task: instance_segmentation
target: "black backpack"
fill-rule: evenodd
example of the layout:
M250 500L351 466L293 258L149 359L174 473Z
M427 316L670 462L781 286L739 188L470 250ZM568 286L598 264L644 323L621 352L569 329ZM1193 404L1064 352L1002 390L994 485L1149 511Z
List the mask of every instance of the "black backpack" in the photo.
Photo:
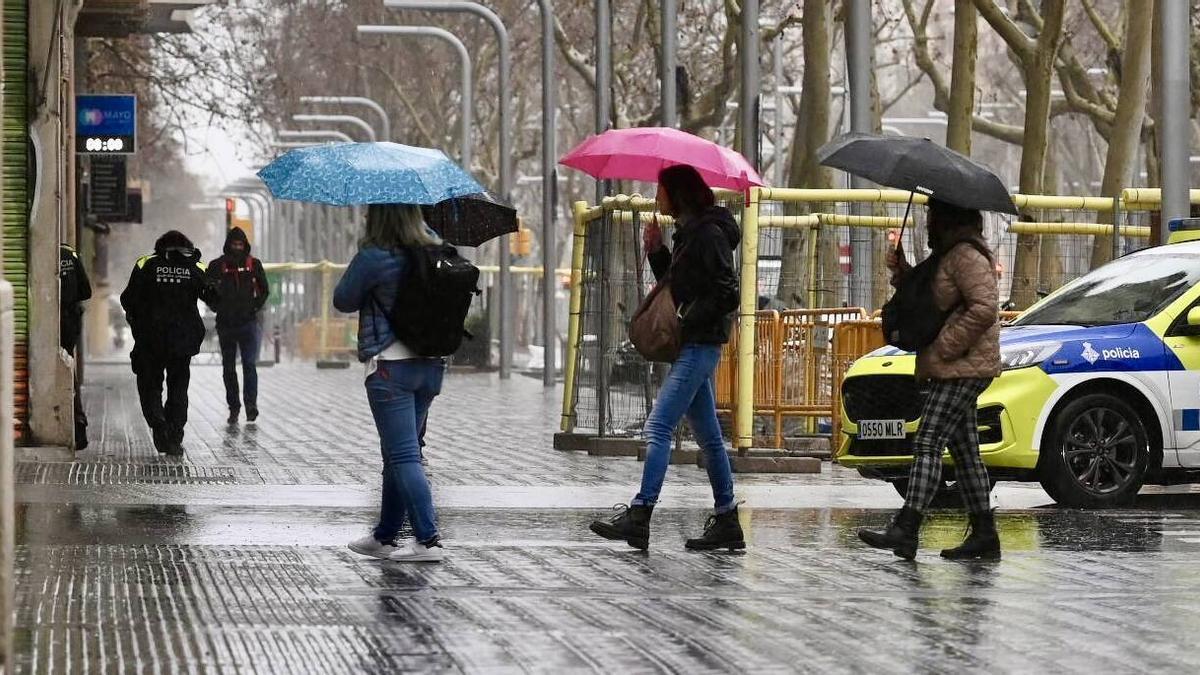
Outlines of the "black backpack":
M884 337L887 344L909 352L916 352L932 344L938 336L945 322L957 307L944 311L939 310L933 292L933 284L941 259L940 255L932 254L910 270L900 281L893 296L882 308L882 325ZM973 246L990 261L992 255L978 242L967 240L960 242Z
M470 337L463 327L474 296L478 295L479 269L458 254L453 246L445 244L405 248L408 266L408 273L400 286L388 320L398 340L421 357L442 357L454 354L460 347L464 337Z

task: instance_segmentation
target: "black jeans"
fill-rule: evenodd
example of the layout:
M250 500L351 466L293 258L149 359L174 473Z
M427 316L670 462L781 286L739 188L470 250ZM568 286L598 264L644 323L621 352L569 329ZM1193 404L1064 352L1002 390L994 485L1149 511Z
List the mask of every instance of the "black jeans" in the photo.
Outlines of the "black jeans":
M182 442L187 416L191 357L171 358L134 354L133 359L133 368L136 375L139 397L144 417L152 429L164 433L168 441ZM166 401L164 406L163 397L164 374L166 385Z
M258 382L256 366L261 340L261 328L255 320L241 326L229 327L217 327L223 367L223 378L226 390L227 403L230 410L240 410L243 397L247 410L256 410ZM239 352L242 360L244 387L244 396L239 398L239 386L236 363Z

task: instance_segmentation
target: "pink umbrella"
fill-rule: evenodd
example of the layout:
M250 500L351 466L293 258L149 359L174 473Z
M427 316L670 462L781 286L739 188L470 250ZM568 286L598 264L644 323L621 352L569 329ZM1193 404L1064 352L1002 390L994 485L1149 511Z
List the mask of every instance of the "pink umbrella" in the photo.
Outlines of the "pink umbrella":
M689 133L673 128L646 127L612 130L590 137L569 152L560 160L560 164L581 170L598 179L631 180L657 183L659 171L667 167L684 164L694 167L710 187L744 191L750 187L765 185L759 175L744 157L735 151Z

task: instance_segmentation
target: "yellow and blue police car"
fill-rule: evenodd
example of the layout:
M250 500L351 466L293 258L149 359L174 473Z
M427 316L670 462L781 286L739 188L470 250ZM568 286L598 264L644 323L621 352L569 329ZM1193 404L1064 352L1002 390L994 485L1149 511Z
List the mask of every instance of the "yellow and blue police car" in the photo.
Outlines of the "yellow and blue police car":
M1200 483L1200 220L1172 221L1172 243L1132 253L1099 268L1059 289L1023 313L1001 336L1003 372L979 399L978 418L981 452L994 480L1038 481L1055 501L1066 506L1110 506L1130 502L1144 484ZM867 476L891 481L902 494L906 491L911 448L921 409L921 388L914 376L915 356L886 346L856 361L842 382L842 428L837 461ZM953 462L946 456L941 500L954 499Z

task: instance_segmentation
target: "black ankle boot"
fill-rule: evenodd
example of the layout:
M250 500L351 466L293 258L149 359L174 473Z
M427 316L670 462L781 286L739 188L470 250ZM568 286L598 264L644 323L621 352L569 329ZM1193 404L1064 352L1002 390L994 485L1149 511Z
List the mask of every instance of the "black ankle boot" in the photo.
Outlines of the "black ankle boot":
M948 559L957 560L998 560L1001 556L1000 542L996 531L993 511L976 514L972 513L969 517L969 534L960 546L942 551L941 556Z
M649 525L653 509L651 505L629 505L619 504L613 507L618 512L608 520L595 520L590 526L590 530L603 538L616 541L624 541L633 547L644 551L648 549L650 530Z
M699 538L688 539L685 544L686 549L697 550L712 550L726 548L733 550L745 549L745 544L743 532L740 526L737 507L735 506L731 511L711 516L707 519L703 535Z
M874 548L891 549L894 554L907 560L913 560L916 554L921 523L923 518L922 514L906 506L899 511L886 531L881 531L862 529L858 530L858 535L861 540Z

